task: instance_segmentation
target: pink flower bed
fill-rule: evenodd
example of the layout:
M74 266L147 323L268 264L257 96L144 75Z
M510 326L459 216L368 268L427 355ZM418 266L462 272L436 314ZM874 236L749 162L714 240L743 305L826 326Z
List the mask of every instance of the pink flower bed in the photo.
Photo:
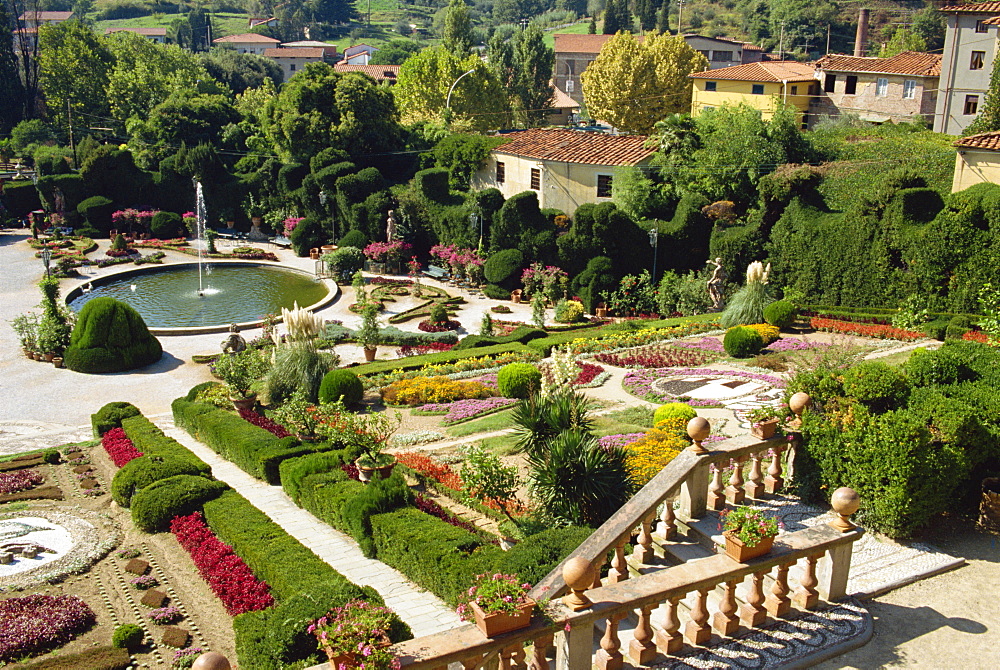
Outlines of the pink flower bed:
M243 409L239 411L239 416L249 423L266 430L270 432L278 438L283 438L292 435L283 426L268 418L248 409Z
M220 541L206 524L201 513L196 512L187 516L176 516L171 523L171 532L177 537L178 541L191 556L201 576L223 603L230 615L234 616L241 613L265 609L272 606L274 602L266 582L258 580L242 559L232 551L231 547Z
M143 455L143 453L138 451L134 446L132 442L121 428L115 428L105 433L102 439L102 445L116 466L120 468L130 461Z
M448 403L434 403L421 406L418 411L424 413L435 413L446 412L441 424L446 426L468 420L503 409L517 403L515 399L500 397L492 397L481 399L466 399Z
M631 433L627 434L617 434L605 436L598 439L599 446L606 448L621 448L638 440L645 436L647 433Z
M96 619L95 614L83 600L74 596L52 596L36 594L27 596L0 600L0 647L0 664L28 655L56 647L66 643L92 626Z
M620 367L659 368L669 368L705 364L714 360L718 357L712 352L694 349L677 349L669 347L655 347L623 352L598 354L594 358L599 362Z
M34 470L22 470L6 473L0 473L0 494L10 494L30 489L42 483L44 480L41 474Z
M450 320L439 323L433 323L429 319L419 322L418 329L425 332L441 332L460 329L461 325L460 322L456 320Z

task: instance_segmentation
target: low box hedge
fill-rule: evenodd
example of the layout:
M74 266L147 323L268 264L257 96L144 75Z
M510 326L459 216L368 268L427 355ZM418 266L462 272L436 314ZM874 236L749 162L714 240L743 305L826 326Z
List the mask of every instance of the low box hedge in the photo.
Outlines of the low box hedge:
M8 666L14 670L123 670L131 666L132 661L128 651L108 646L104 646L77 653L60 655L56 657L33 662L29 662Z
M519 343L514 343L464 350L453 350L445 352L405 357L405 358L367 363L351 369L360 376L379 374L393 371L414 370L430 364L447 364L466 358L489 356L518 351L527 351L527 347Z
M611 335L618 335L627 331L621 324L612 323L598 327L592 327L576 328L551 334L547 337L532 340L525 345L536 350L544 356L550 356L554 347L562 346L572 341L580 338L597 339ZM682 317L641 321L641 329L652 329L676 326L686 323L711 321L719 316L716 314L706 314L687 317Z
M112 499L119 505L126 508L130 506L132 497L140 490L158 481L177 475L204 475L192 461L173 457L163 457L151 455L145 455L130 461L117 471L112 479L111 492Z
M452 350L465 350L506 344L518 342L523 344L548 336L544 330L528 326L520 326L507 335L500 336L467 335Z
M118 401L106 404L91 416L91 420L93 432L95 438L100 438L107 432L116 428L122 427L122 421L127 418L139 415L141 411L130 403L122 401Z
M141 414L123 420L121 426L138 451L147 456L157 456L165 458L172 458L186 461L194 465L200 475L211 476L211 467L188 449L172 438L165 435L162 430Z
M227 484L200 476L180 474L157 481L136 492L131 499L131 514L134 525L143 532L154 532L166 530L174 516L189 514L197 510L207 501L218 496L229 488Z

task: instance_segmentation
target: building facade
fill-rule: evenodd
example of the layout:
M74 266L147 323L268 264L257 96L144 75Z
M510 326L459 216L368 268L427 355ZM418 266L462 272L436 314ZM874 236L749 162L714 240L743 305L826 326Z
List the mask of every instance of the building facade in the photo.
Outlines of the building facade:
M275 61L282 70L283 81L287 81L296 74L304 69L308 63L324 61L325 51L321 48L272 48L265 50L262 55Z
M558 209L570 215L582 204L609 201L612 197L615 171L620 167L647 165L655 150L646 146L647 137L618 135L557 128L537 128L502 134L507 142L492 151L485 163L472 178L472 186L478 189L497 188L507 197L529 190L537 192L540 207Z
M776 110L785 105L798 109L800 126L806 128L810 121L810 102L818 92L813 66L792 61L768 61L728 67L688 75L694 82L692 95L691 116L698 116L708 110L725 105L735 105L744 104L760 111L762 119L770 119Z
M1000 2L965 3L946 6L939 8L946 15L947 25L935 112L934 131L951 134L961 134L975 119L984 102L989 85L993 62L997 52L998 26L1000 22Z
M953 143L957 150L953 179L952 192L960 191L979 183L987 183L1000 184L1000 132L989 132L963 138Z
M397 81L400 65L354 65L342 62L334 65L334 70L340 72L360 72L371 77L380 83L386 83L393 86Z
M344 50L344 59L347 64L358 65L368 65L371 57L374 53L378 51L377 47L361 43L362 44L353 45Z
M249 53L257 55L264 55L266 50L277 48L281 44L279 40L252 33L232 35L212 40L214 46L225 46L234 49L240 53Z

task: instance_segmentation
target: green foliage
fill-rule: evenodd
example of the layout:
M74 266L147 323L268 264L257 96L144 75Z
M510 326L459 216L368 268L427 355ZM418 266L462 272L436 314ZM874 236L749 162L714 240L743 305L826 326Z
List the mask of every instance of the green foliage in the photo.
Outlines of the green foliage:
M898 408L904 405L909 394L910 386L904 374L897 368L878 361L870 361L859 364L847 371L843 378L843 388L846 395L863 403L873 412L879 413Z
M363 376L380 374L392 371L401 371L418 369L425 365L453 363L464 358L491 356L512 352L530 352L523 344L501 344L493 346L482 347L465 350L441 352L437 353L406 357L400 359L380 361L365 364L356 368L359 374Z
M696 410L686 403L675 402L662 405L655 410L652 423L654 427L662 421L675 418L681 418L686 422L697 416Z
M358 404L361 400L364 392L362 383L356 374L348 370L339 369L331 371L325 375L320 386L318 401L323 404L342 400L344 404L350 406Z
M766 283L748 281L745 285L736 291L730 299L723 312L720 319L722 326L729 328L734 326L764 323L764 309L773 301Z
M506 574L516 574L526 583L535 584L539 582L587 539L592 532L590 528L572 527L553 528L531 535L520 542L504 554L498 570Z
M290 236L291 245L297 256L302 257L308 256L311 249L318 247L325 243L328 238L327 233L322 222L318 218L310 217L306 217L296 225Z
M183 229L180 215L174 212L161 211L154 215L151 221L150 228L153 237L160 239L171 239L181 236Z
M340 239L338 243L341 248L348 247L352 247L362 249L368 244L368 240L362 231L355 230L350 230ZM362 269L359 266L357 270Z
M510 363L499 370L497 374L497 383L500 394L509 398L526 398L539 390L541 385L541 373L535 366L525 363Z
M133 496L139 491L153 483L177 475L198 475L203 474L198 466L191 461L173 458L145 455L130 461L115 473L111 486L111 495L113 500L122 507L129 507Z
M117 401L108 403L100 408L98 411L91 415L91 420L94 436L99 438L105 433L112 429L121 427L124 419L141 414L140 410L130 403L122 401Z
M93 196L82 201L77 207L77 211L83 220L91 227L101 231L109 231L112 223L111 217L114 207L112 200L101 196Z
M124 624L116 627L113 632L112 639L112 646L116 648L132 651L136 651L142 644L145 634L140 626L133 624Z
M192 452L175 440L165 435L162 430L145 417L141 415L126 418L121 421L121 426L136 448L146 456L155 456L171 460L182 460L190 462L197 468L198 474L205 476L211 476L211 467Z
M628 316L655 314L657 309L656 291L651 279L649 271L644 269L639 275L627 275L621 279L617 290L603 292L602 296L611 310L617 315Z
M242 351L233 353L225 353L216 358L214 365L214 374L225 382L228 391L235 397L243 398L249 397L251 387L266 374L270 367L269 355L255 349L249 348Z
M728 355L737 358L748 358L756 355L764 348L764 343L760 333L751 328L743 326L736 326L728 329L724 337L723 344L725 350Z
M484 347L490 347L503 344L516 342L521 343L526 343L546 336L546 332L542 330L528 326L519 326L508 334L503 336L495 335L491 336L479 335L469 335L463 338L453 349L458 351L469 349Z
M472 176L481 166L487 158L492 150L501 143L501 139L482 135L452 134L436 144L432 152L434 157L436 168L447 168L449 176L449 184L452 188L465 191L469 189ZM421 187L421 191L433 200L441 200L434 197Z
M495 453L491 452L481 446L473 445L466 450L465 458L460 475L468 495L483 503L494 502L500 504L502 509L506 511L505 503L514 499L519 484L519 480L516 466L506 466Z
M972 320L968 316L956 315L949 320L946 329L946 339L950 340L957 339L961 339L965 332L971 330L973 325Z
M362 249L354 246L344 246L342 238L341 245L337 250L323 256L323 260L327 263L328 268L333 272L337 273L341 281L359 271L363 268L365 258ZM363 238L363 232L351 230L348 235L354 234Z
M317 402L320 386L324 377L336 364L339 359L333 354L316 350L310 346L294 345L279 349L274 363L264 379L265 394L270 404L277 404L292 396L297 391L302 392L310 402Z
M524 254L517 249L503 249L491 255L484 265L484 276L488 282L508 287L508 292L513 289L520 278L520 272L524 266Z
M417 172L414 176L414 183L421 194L426 198L434 202L446 202L450 199L449 182L449 171L444 168L430 168Z
M520 401L515 407L512 418L515 428L515 451L531 454L541 454L550 440L565 432L587 433L591 430L593 423L589 415L590 400L583 394L564 390L545 397L535 395Z
M447 308L443 305L439 303L436 303L431 306L429 311L430 317L430 322L438 324L448 322L448 315Z
M94 373L118 372L143 367L159 360L163 351L158 340L150 334L142 318L131 306L108 297L99 297L91 300L81 310L71 336L70 345L64 355L64 363L66 367L77 372Z
M778 300L767 305L764 309L763 314L765 322L782 330L784 330L794 322L798 314L798 309L794 304L787 300Z
M683 275L668 271L663 274L660 280L657 295L659 313L663 315L671 315L678 313L685 315L704 314L711 306L711 301L707 289L708 273L691 271Z
M157 481L136 492L131 499L131 511L132 521L139 530L149 533L166 530L172 517L193 513L207 500L218 496L229 487L225 483L207 479L201 476L180 474Z
M950 385L958 383L963 377L967 377L969 373L959 358L952 353L950 349L934 350L917 348L906 362L905 369L906 375L914 387Z
M564 300L559 301L556 305L555 312L555 320L560 323L574 323L583 319L584 309L582 303L574 300Z

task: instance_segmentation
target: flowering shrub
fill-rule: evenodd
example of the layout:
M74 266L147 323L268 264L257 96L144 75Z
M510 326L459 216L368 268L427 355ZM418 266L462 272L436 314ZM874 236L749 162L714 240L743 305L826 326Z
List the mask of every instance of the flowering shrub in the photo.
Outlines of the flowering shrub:
M283 438L292 435L285 427L269 418L249 409L241 409L239 412L240 417L251 424L264 429L270 432L278 438Z
M243 560L232 551L231 547L221 542L208 527L199 511L187 516L177 516L171 522L171 530L181 545L191 556L202 577L218 597L231 615L268 608L274 603L267 583L257 579Z
M433 342L431 343L413 346L409 345L404 345L400 347L398 352L400 357L404 357L438 352L449 351L455 347L455 343L441 343Z
M447 403L426 404L413 411L422 414L445 414L441 425L448 426L476 418L505 409L516 403L516 399L500 397L491 397L482 399L468 399Z
M304 217L287 217L283 222L283 226L284 232L286 237L291 235L292 232L303 219L304 221Z
M56 647L66 643L93 625L96 620L94 613L81 598L67 595L54 596L34 594L24 597L18 597L0 600L0 621L4 622L0 636L0 663L5 663L27 655Z
M780 525L779 521L765 510L746 506L739 506L720 512L719 530L728 531L745 545L751 547L758 545L764 538L777 536ZM741 467L738 463L733 467Z
M42 483L44 479L41 474L34 470L30 469L5 473L0 473L0 494L10 494L30 489Z
M662 346L655 346L634 351L603 354L599 354L593 357L599 362L620 367L659 368L679 367L706 364L719 357L712 352L693 349L678 349Z
M205 653L205 649L198 647L191 647L175 651L171 667L175 670L183 670L192 667L195 661L201 654Z
M399 380L382 389L381 393L383 401L390 404L405 405L421 405L429 403L444 403L458 400L486 398L495 395L494 391L483 384L473 381L453 380L443 376L434 376Z
M450 267L453 275L457 277L465 276L472 280L477 280L481 278L484 261L475 250L458 247L454 245L436 245L430 249L430 255Z
M461 323L456 320L447 320L440 322L433 322L429 319L418 322L418 329L425 332L442 332L460 329Z
M567 273L556 266L544 266L540 263L534 262L522 272L521 278L526 296L533 296L540 292L549 300L556 301L566 297L569 280Z
M985 344L990 344L989 338L986 332L970 330L962 334L962 340L978 342Z
M374 262L386 262L396 260L400 258L404 252L412 248L411 244L398 240L390 242L373 242L366 246L363 250L365 256Z
M153 575L141 575L130 580L130 583L136 588L140 590L147 590L160 584L158 581Z
M631 433L627 434L615 434L602 437L598 439L598 444L606 449L615 448L622 448L644 437L647 433Z
M160 210L138 210L134 208L127 208L127 209L116 211L111 214L111 219L116 228L120 229L125 228L132 230L133 228L148 229L152 219Z
M396 615L388 608L372 604L362 600L353 600L340 607L335 608L307 628L308 632L316 636L321 645L334 655L345 654L356 654L361 667L371 670L378 670L390 668L399 668L400 664L391 651L383 646L388 640L388 632Z
M897 328L890 325L876 324L867 324L815 317L810 319L810 324L814 329L823 331L858 335L865 337L911 341L927 337L924 333Z
M155 623L162 625L173 623L182 619L182 614L178 607L170 606L149 610L148 614L149 618Z
M121 549L116 552L116 556L120 559L130 559L135 558L141 555L141 552L137 549L133 547Z
M232 250L231 255L234 258L253 260L257 260L278 261L278 257L274 253L265 251L255 247L237 247Z
M105 433L102 439L102 445L112 460L116 467L121 467L135 458L142 456L144 454L138 451L134 446L132 442L121 428L115 428Z
M530 602L527 597L528 591L532 588L532 584L522 583L516 575L510 574L495 573L477 575L471 587L460 597L457 612L463 620L471 620L473 616L470 604L474 603L486 614L501 612L513 613L517 611L521 605Z
M654 477L671 461L691 443L685 434L686 420L678 416L663 420L655 427L637 440L629 442L625 445L626 465L631 479L636 487L642 487Z
M765 345L769 344L777 340L780 336L780 332L777 327L764 323L746 325L746 327L756 331L761 337Z
M438 463L425 454L416 452L403 452L396 454L397 463L409 468L451 489L458 491L464 490L464 484L458 474L452 471L449 465Z

